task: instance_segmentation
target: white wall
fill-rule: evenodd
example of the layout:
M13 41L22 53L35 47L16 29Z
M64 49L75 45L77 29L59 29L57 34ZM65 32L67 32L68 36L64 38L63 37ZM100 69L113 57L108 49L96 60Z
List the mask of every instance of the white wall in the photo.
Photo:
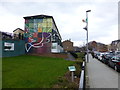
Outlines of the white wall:
M63 52L63 48L59 45L57 44L59 43L52 43L51 52L56 53L58 53Z

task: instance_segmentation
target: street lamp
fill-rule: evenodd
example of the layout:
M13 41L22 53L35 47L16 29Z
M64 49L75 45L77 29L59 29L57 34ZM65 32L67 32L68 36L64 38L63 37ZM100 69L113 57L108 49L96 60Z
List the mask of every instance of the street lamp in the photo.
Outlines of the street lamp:
M82 29L85 29L87 33L86 37L87 35L87 47L86 45L87 53L87 62L89 62L88 49L88 12L91 12L91 10L87 10L86 13L86 27Z

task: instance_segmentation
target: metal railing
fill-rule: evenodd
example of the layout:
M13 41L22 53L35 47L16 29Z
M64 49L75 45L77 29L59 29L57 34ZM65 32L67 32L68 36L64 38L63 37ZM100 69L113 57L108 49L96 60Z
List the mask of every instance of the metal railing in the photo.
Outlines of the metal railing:
M84 90L85 88L85 62L83 62L82 67L82 69L80 79L79 86L79 90Z

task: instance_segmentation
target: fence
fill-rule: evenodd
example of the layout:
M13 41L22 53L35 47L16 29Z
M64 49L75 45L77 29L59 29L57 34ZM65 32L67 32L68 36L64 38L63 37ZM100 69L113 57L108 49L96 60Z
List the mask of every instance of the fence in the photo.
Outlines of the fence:
M3 52L0 52L1 53L3 54L0 56L5 57L17 56L20 55L25 54L25 41L21 40L15 40L11 39L9 40L0 40L1 45L2 47L0 49L3 49L1 51Z
M83 62L82 67L82 69L80 79L79 86L79 90L85 90L85 62Z

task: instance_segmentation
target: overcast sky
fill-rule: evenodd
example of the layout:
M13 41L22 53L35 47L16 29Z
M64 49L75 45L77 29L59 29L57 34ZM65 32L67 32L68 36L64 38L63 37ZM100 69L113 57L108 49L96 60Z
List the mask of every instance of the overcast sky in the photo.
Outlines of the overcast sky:
M55 21L62 38L62 41L69 39L74 42L74 46L80 46L86 43L86 32L83 28L87 25L81 21L83 20L81 19L86 19L86 10L90 10L92 11L88 13L88 25L89 37L89 41L96 40L94 41L100 42L105 44L109 44L112 42L110 41L117 40L118 38L118 0L109 0L109 2L104 0L82 0L84 1L76 0L55 0L57 1L51 0L41 0L16 0L0 0L0 31L8 32L12 33L16 28L19 28L24 29L24 21L23 17L27 16L38 15L43 14L53 16L53 17Z

